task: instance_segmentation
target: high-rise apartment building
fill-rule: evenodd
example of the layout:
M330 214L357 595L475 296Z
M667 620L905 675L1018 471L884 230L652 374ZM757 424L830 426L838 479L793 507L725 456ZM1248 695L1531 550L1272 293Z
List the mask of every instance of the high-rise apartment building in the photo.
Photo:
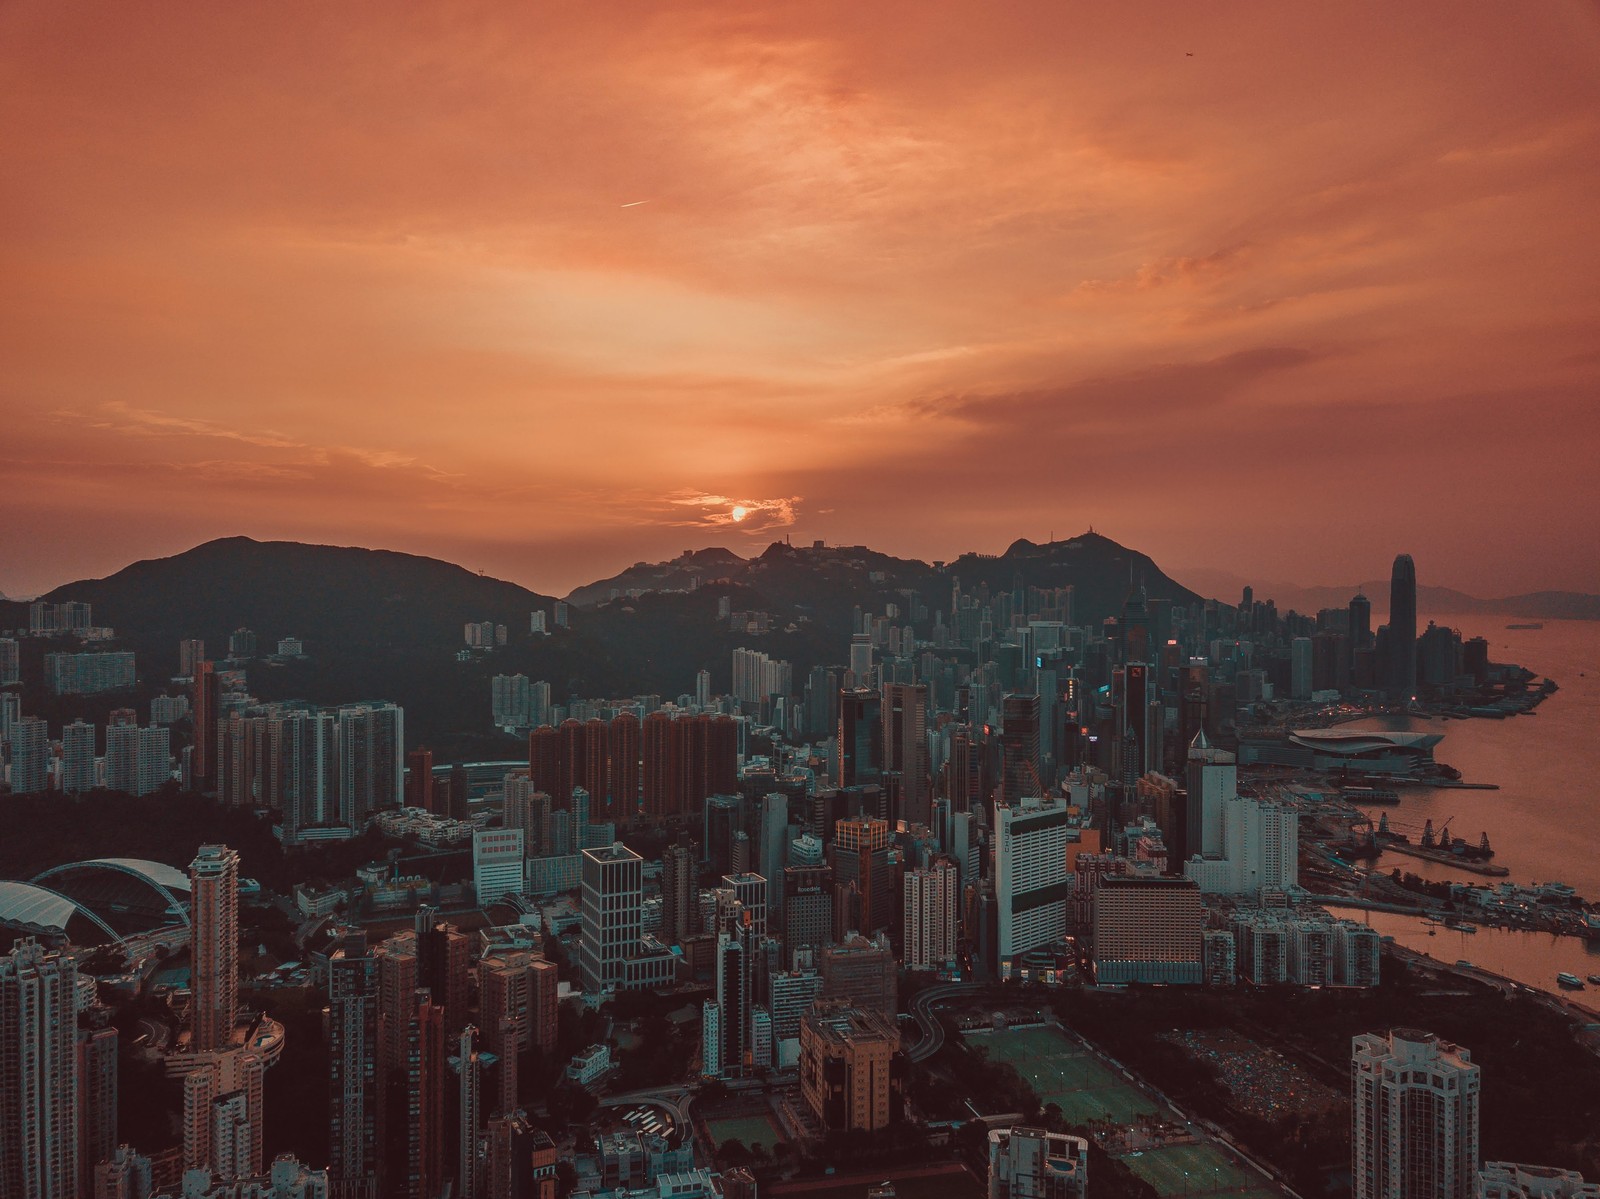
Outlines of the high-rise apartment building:
M1069 822L1066 799L1058 797L1049 799L1026 798L1013 805L996 805L994 812L994 886L997 914L996 964L1002 977L1008 977L1019 956L1066 937L1069 890L1065 880Z
M77 1034L78 1124L78 1168L80 1197L92 1196L95 1165L113 1155L117 1145L118 1121L118 1032L110 1023L112 1012L98 1005L83 1014Z
M23 939L0 962L0 1195L44 1199L76 1199L79 1192L79 1146L76 966L72 958L45 950L31 939Z
M988 1199L1085 1199L1088 1181L1088 1142L1082 1138L1031 1127L991 1129L988 1136L989 1154Z
M405 772L403 709L391 703L345 705L336 712L340 814L342 822L353 829L360 829L372 814L401 806L403 801Z
M351 933L341 938L326 954L330 1075L330 1178L340 1199L369 1195L378 1167L377 1123L379 1103L378 1080L378 983L376 962L362 933Z
M1439 1039L1432 1033L1411 1029L1395 1029L1386 1034L1360 1034L1352 1041L1352 1199L1468 1199L1473 1193L1479 1161L1479 1108L1480 1072L1467 1050Z
M687 937L699 932L696 875L694 856L686 845L675 843L664 849L662 860L662 921L660 939L668 945L679 944Z
M96 762L96 727L80 719L62 726L61 789L65 794L82 794L92 790L98 785L98 772Z
M136 681L135 656L130 650L101 652L46 654L45 659L45 680L54 695L91 694L133 687Z
M135 724L110 724L106 731L105 784L108 789L136 796L148 795L160 789L171 779L171 735L169 729L157 726L141 728Z
M36 794L45 792L49 786L51 749L47 722L42 718L31 716L13 717L10 732L11 761L9 777L11 790L15 794Z
M904 877L903 951L904 965L909 969L933 969L957 958L960 894L959 870L952 859L941 857L928 866L910 871Z
M238 855L234 850L222 845L202 845L190 866L192 941L191 1051L200 1052L226 1049L230 1043L237 1015L238 959Z
M18 641L12 638L0 638L0 687L16 685L21 682L20 667L20 646Z
M638 947L642 934L642 858L620 842L605 848L582 851L580 903L580 969L584 992L595 996L625 983L625 959Z

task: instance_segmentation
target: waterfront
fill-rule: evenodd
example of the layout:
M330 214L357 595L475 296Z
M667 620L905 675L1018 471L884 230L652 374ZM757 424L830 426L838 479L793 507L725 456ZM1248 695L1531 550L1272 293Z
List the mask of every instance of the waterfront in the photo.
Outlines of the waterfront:
M1600 1013L1600 987L1592 985L1577 993L1560 989L1555 976L1564 970L1581 978L1600 971L1600 943L1542 932L1480 926L1474 934L1431 925L1425 918L1328 904L1328 911L1370 926L1384 936L1392 936L1396 944L1426 955L1448 966L1465 959L1475 967L1559 996ZM1434 927L1435 935L1429 936L1429 927Z
M1384 715L1352 722L1350 728L1410 729L1444 733L1436 758L1459 769L1465 782L1498 784L1499 790L1404 788L1400 805L1366 809L1374 820L1386 812L1392 826L1418 839L1425 820L1432 819L1437 832L1449 820L1453 834L1474 843L1486 831L1495 850L1494 862L1508 868L1510 882L1562 881L1571 885L1590 902L1600 901L1600 692L1600 622L1545 621L1543 629L1507 630L1516 617L1425 615L1461 630L1464 637L1485 636L1493 661L1519 663L1540 676L1554 679L1560 688L1531 715L1498 720L1480 719L1446 720ZM1386 873L1396 868L1432 880L1494 885L1496 880L1409 856L1386 852L1374 867Z

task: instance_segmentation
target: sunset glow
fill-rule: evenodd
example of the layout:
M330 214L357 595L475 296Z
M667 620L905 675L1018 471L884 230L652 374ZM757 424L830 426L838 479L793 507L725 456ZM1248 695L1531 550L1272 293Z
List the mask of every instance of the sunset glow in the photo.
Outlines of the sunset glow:
M1491 595L1553 586L1600 591L1600 510L1590 500L1600 445L1600 249L1600 20L1593 5L1166 6L882 4L563 6L69 6L22 0L0 8L8 182L0 198L0 402L6 419L0 473L9 512L0 590L24 594L229 533L376 546L433 554L552 592L697 544L757 552L774 537L823 538L933 559L1096 527L1170 565L1344 583L1381 574L1398 546L1414 550L1432 580Z

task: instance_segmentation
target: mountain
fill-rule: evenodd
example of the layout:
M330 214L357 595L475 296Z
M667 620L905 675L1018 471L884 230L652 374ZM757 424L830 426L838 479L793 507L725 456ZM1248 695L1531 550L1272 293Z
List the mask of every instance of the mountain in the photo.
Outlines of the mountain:
M998 556L967 553L949 565L948 572L960 578L964 590L972 590L982 582L992 590L1009 590L1018 585L1046 588L1074 587L1074 621L1093 625L1120 611L1132 587L1142 587L1150 599L1164 599L1180 606L1203 602L1204 597L1171 579L1149 557L1092 531L1070 539L1039 544L1020 538Z
M748 566L747 560L724 547L711 547L701 550L690 550L670 561L659 563L637 563L616 575L574 589L566 598L568 602L581 607L591 607L632 591L683 592L694 590L706 582L738 576Z
M1418 610L1425 620L1430 613L1453 615L1491 615L1540 619L1600 620L1600 595L1568 591L1543 591L1496 598L1481 598L1446 587L1418 586ZM1388 578L1343 586L1301 586L1282 582L1252 583L1257 599L1273 600L1281 612L1292 609L1308 615L1327 607L1343 607L1358 593L1366 595L1380 613L1388 607L1389 582ZM1195 570L1182 572L1194 582L1235 604L1247 579L1220 571Z

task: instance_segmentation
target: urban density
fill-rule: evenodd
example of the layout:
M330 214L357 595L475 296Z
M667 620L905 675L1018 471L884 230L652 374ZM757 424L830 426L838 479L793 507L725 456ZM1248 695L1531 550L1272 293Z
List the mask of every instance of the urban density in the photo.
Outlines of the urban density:
M1403 554L1393 561L1388 623L1374 625L1366 596L1305 616L1245 593L1239 604L1155 597L1135 574L1110 616L1084 616L1075 586L973 584L948 565L875 609L855 603L833 655L800 665L742 645L700 668L680 696L584 697L494 666L514 645L572 638L603 611L651 598L646 587L534 611L516 635L473 621L439 668L476 672L502 759L440 761L391 699L270 700L253 693L286 659L316 660L318 641L235 628L220 659L189 636L146 665L132 630L93 624L91 603L35 601L5 639L13 669L0 706L10 804L129 804L161 831L159 854L69 857L64 843L1 888L0 1190L9 1198L665 1196L844 1193L857 1175L878 1194L1102 1195L1305 1194L1314 1181L1356 1196L1593 1195L1591 1138L1558 1162L1488 1161L1481 1126L1496 1084L1465 1045L1416 1026L1408 998L1432 968L1358 917L1406 896L1405 884L1363 865L1362 852L1402 835L1360 817L1361 805L1419 785L1467 784L1431 753L1440 737L1346 728L1357 716L1435 712L1484 721L1539 704L1554 687L1441 624L1418 631L1416 567ZM1410 1020L1351 1034L1344 1067L1297 1038L1295 1008L1315 995ZM1299 1160L1277 1139L1341 1109L1349 1116ZM1494 850L1436 834L1414 847L1484 868ZM1550 996L1549 1015L1593 1062L1594 1025ZM1229 1102L1204 1115L1183 1080L1200 1070ZM242 845L201 840L166 810L234 830ZM860 552L817 544L805 554L835 564ZM1129 1041L1155 1004L1167 1025ZM1567 917L1595 922L1594 909L1571 893ZM733 606L724 594L705 617L727 627ZM759 638L749 615L724 635ZM686 594L723 587L697 575Z
M626 3L0 2L0 1199L1600 1199L1600 0L1265 3L1260 0L630 0Z

